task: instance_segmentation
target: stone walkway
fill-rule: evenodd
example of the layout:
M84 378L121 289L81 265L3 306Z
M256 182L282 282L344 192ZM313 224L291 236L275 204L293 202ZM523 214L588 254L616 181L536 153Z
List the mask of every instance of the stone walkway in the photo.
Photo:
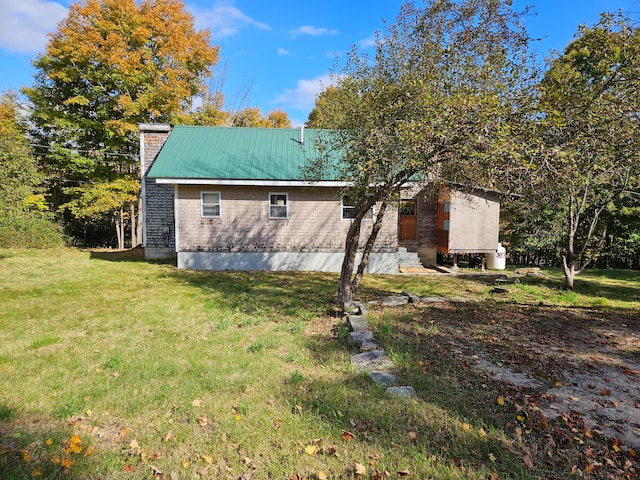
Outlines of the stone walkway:
M350 331L347 338L348 345L360 348L361 353L351 356L350 361L357 371L367 373L374 382L388 389L385 393L398 397L414 397L418 394L412 385L403 385L401 379L395 374L393 361L388 357L384 349L377 344L366 316L368 303L358 302L345 302L343 306L343 314L346 315L347 325ZM433 297L421 297L406 291L399 295L388 296L379 305L390 307L406 305L410 303L417 304L448 302L457 303L463 303L470 300L460 297L451 298Z

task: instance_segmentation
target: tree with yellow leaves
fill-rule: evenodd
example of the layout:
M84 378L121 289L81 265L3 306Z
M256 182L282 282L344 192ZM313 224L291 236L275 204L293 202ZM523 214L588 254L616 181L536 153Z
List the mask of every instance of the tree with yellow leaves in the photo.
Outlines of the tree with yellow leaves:
M51 35L45 51L34 60L36 72L34 86L23 89L31 104L32 134L39 148L36 152L49 177L50 197L55 199L54 210L69 201L69 187L74 187L74 193L80 196L85 185L92 193L113 189L96 189L96 183L110 183L125 176L132 180L137 178L137 124L151 122L188 123L195 98L206 97L206 81L211 75L211 68L217 62L219 48L211 45L209 30L196 30L193 17L187 12L182 0L83 0L70 6L68 15Z

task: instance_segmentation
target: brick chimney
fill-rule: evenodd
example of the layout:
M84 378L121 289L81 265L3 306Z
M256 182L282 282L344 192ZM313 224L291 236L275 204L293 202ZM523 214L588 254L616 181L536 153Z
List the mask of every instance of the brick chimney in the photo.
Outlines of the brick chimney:
M140 154L141 192L143 231L143 245L146 259L170 259L176 257L174 202L174 186L156 183L155 179L146 177L148 173L164 144L171 132L171 126L166 124L139 124L140 136Z

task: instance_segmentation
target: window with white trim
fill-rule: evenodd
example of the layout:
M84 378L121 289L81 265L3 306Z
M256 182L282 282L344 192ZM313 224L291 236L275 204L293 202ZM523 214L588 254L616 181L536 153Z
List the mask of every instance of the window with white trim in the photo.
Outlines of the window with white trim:
M221 196L220 192L201 192L201 216L204 218L221 218Z
M342 219L354 219L356 215L355 200L352 196L346 195L342 195L341 199L341 203ZM374 216L374 206L372 206L362 219L365 220L373 220Z
M269 193L269 219L288 219L288 193Z

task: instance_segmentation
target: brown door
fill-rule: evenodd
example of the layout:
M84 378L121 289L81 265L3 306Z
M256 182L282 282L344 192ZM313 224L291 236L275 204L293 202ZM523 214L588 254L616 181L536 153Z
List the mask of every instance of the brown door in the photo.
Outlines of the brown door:
M402 200L399 209L399 241L417 241L417 204L415 200Z

